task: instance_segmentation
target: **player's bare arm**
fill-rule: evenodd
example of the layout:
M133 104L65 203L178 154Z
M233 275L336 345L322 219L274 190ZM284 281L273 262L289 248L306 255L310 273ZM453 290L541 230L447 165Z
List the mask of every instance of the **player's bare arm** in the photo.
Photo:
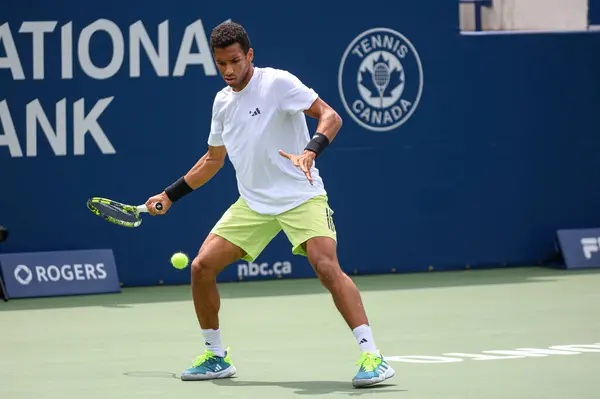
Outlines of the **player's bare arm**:
M193 189L200 187L207 183L223 166L226 158L226 150L224 146L215 147L209 146L208 150L204 156L196 163L184 177L187 184Z
M339 114L321 98L317 98L313 103L309 109L303 112L308 116L318 120L317 131L318 132L326 136L331 143L342 126L342 120Z
M332 142L341 128L342 124L342 120L338 113L321 98L317 98L313 103L309 109L304 111L305 114L318 120L317 131L309 144L302 154L297 155L289 154L280 150L280 154L284 157L292 161L294 165L302 170L311 184L313 183L310 170L316 157L324 150L326 146Z
M208 150L187 173L161 193L149 198L146 203L150 214L157 215L166 213L172 204L185 195L207 183L224 165L226 154L226 150L224 146L215 147L209 146ZM156 210L154 204L160 202L163 206L161 211Z

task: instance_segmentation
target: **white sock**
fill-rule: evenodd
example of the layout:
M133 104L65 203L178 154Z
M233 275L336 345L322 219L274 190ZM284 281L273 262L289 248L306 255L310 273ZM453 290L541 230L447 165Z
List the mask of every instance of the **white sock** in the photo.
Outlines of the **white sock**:
M370 352L374 354L379 355L373 336L372 331L370 326L365 324L357 327L352 331L359 345L362 352Z
M215 355L220 357L224 357L225 353L221 340L220 329L215 330L211 329L201 329L204 337L206 349L212 351Z

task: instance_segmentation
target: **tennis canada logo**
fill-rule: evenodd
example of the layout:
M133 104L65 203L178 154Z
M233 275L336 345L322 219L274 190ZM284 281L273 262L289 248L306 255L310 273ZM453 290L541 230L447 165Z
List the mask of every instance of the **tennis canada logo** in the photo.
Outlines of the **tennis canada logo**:
M347 112L358 124L368 130L380 132L393 130L405 123L412 115L417 107L421 97L423 88L423 70L419 55L410 41L399 32L386 28L374 28L361 33L349 44L344 53L339 67L338 78L338 87L342 101Z

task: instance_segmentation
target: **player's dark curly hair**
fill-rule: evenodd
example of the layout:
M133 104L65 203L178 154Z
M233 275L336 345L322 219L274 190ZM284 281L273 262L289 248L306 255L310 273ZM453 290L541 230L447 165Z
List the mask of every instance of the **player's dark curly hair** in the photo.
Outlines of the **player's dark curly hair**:
M247 54L250 47L250 41L246 30L239 24L232 22L223 22L212 30L210 38L211 46L213 53L215 48L224 48L236 43L239 43L244 53Z

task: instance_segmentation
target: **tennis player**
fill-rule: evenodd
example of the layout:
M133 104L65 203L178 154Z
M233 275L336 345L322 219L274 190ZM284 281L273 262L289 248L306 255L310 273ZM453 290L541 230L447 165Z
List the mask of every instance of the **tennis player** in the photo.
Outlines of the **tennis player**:
M311 89L289 72L272 68L261 68L253 66L253 53L247 33L238 23L226 22L216 27L211 33L210 41L215 61L227 86L215 96L207 152L188 172L159 194L149 198L146 204L154 216L166 213L171 205L208 182L224 164L227 153L235 170L240 197L228 209L210 232L191 265L191 281L194 305L205 343L205 351L180 377L184 380L202 380L231 377L236 371L228 352L221 341L219 320L220 298L215 278L224 268L240 259L253 261L282 229L291 243L293 254L306 256L324 286L331 294L335 305L354 335L362 353L357 365L359 369L351 382L356 387L371 385L392 377L395 373L378 350L357 287L341 269L337 258L336 233L324 184L314 163L335 137L342 125L341 117ZM308 131L305 115L318 119L317 131L311 138ZM153 205L160 201L164 208L158 212Z

